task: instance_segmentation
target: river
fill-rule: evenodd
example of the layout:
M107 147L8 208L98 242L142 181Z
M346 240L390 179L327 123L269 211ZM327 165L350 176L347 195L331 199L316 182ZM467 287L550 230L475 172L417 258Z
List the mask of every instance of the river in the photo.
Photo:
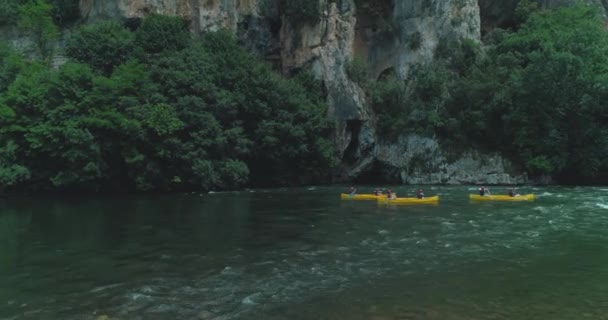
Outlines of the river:
M46 197L0 199L0 319L291 319L360 319L365 320L414 319L608 319L608 188L574 187L520 188L537 195L537 201L522 203L471 203L466 195L475 191L474 187L426 187L426 195L440 195L440 205L410 206L383 206L373 202L339 201L339 187L300 188L221 193L144 196ZM400 196L406 191L413 195L413 188L395 187Z

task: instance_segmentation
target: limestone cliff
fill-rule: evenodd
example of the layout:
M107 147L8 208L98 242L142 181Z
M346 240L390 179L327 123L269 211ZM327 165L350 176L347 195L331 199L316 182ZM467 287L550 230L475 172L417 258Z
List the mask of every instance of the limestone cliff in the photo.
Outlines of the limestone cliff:
M445 39L455 40L466 39L480 40L482 12L476 0L416 0L396 1L388 0L364 1L344 0L320 0L320 18L314 22L300 21L280 14L279 0L80 0L81 15L87 23L105 19L140 18L152 13L182 16L189 22L193 33L199 33L223 28L233 31L251 51L271 62L281 72L288 74L303 68L311 70L327 87L329 107L328 116L336 122L334 140L342 165L336 176L337 181L364 179L371 177L402 183L516 183L525 182L525 175L512 175L509 163L495 155L484 155L471 150L449 158L434 139L414 136L403 136L395 143L383 143L376 134L374 114L367 104L364 91L348 77L346 70L348 63L356 56L367 60L370 77L375 79L388 72L406 78L411 66L432 60L436 46ZM487 9L488 5L482 0L482 8Z

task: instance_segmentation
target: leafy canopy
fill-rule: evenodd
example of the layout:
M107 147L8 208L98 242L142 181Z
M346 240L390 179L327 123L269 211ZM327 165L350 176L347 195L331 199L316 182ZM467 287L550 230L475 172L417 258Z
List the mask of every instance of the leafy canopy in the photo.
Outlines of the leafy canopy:
M333 148L328 138L331 127L325 115L326 107L317 83L305 75L292 79L286 79L274 73L269 66L245 51L228 32L207 33L199 40L191 39L182 20L171 17L152 16L143 21L140 29L132 32L115 23L103 22L85 27L73 33L65 49L72 60L55 70L36 63L24 64L7 49L0 50L0 59L13 62L1 66L9 71L0 78L6 91L0 98L0 119L3 123L0 133L0 181L11 190L141 190L199 190L239 188L245 186L284 185L325 180L333 163ZM161 35L153 45L145 41Z

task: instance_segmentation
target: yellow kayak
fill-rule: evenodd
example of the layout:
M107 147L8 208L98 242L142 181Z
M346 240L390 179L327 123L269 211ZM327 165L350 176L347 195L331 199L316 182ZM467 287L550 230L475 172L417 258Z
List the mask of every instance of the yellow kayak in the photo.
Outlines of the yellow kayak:
M375 200L381 198L386 198L386 195L377 195L379 196L372 194L356 194L352 195L343 193L341 193L340 198L341 196L341 200Z
M495 195L481 196L477 194L470 194L469 196L470 200L481 201L532 201L536 198L534 194L528 194L516 196L512 197L508 195Z
M439 196L428 197L420 199L416 198L410 198L406 197L393 199L388 199L385 195L384 197L377 199L378 203L393 204L437 204L439 201Z

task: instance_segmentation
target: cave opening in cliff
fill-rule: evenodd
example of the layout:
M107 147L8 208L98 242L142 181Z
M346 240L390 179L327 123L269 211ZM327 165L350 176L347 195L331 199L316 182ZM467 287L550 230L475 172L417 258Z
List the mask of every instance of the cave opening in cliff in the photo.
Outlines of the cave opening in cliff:
M391 67L382 71L377 78L377 81L382 81L393 80L397 78L397 74L395 70L395 68Z
M353 179L353 183L360 185L364 185L381 187L384 185L393 185L402 183L399 177L399 172L393 167L382 162L375 160L369 167L355 178Z
M363 122L360 120L347 120L346 132L349 132L351 136L350 142L343 155L343 161L347 164L354 164L358 160L359 142L359 136Z

